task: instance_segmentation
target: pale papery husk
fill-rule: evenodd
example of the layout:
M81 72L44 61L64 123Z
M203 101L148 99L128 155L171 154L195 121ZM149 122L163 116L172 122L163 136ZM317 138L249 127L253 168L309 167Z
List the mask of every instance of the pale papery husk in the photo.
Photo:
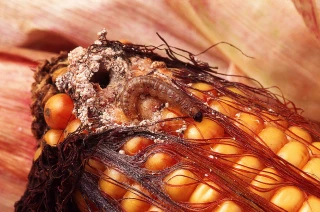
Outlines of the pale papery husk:
M81 140L81 135L73 134L74 135L58 146L58 152L63 149L63 156L59 156L55 154L55 149L52 153L50 149L45 147L40 160L35 163L29 176L29 182L27 191L22 198L16 205L18 211L22 210L23 211L30 207L31 208L42 208L50 211L53 207L59 211L69 205L67 201L72 187L74 188L75 184L70 181L77 182L77 178L80 176L78 167L81 166L81 162L85 156L84 152L88 151L87 154L92 156L91 147L93 151L99 149L96 156L108 164L119 167L127 176L131 177L153 191L150 186L150 182L154 188L156 182L156 187L162 187L157 183L161 184L161 180L153 181L150 175L147 182L143 172L139 171L141 167L137 166L133 167L131 165L127 166L126 164L131 164L129 157L124 159L120 154L118 154L117 148L119 148L117 143L122 141L126 136L130 136L133 133L143 133L137 125L136 127L124 129L123 130L115 128L115 132L110 133L113 135L108 135L111 131L101 132L102 140L99 139L99 133L96 135L89 135L85 140ZM303 126L314 132L309 126L307 121L279 102L274 99L276 102L268 100L267 102L259 98L260 93L266 92L263 88L259 90L242 85L234 83L233 86L239 86L244 89L245 92L253 92L259 96L248 94L249 101L242 102L244 107L248 107L255 113L261 114L262 111L274 111L285 116L290 120L290 124L295 125ZM203 113L207 116L215 120L219 120L218 123L223 125L228 130L227 133L231 136L235 136L235 139L240 139L248 150L253 148L254 153L262 156L264 154L269 155L271 151L269 149L265 149L261 146L257 149L255 138L248 136L232 124L226 116L213 112L207 111L205 106ZM176 75L181 74L181 78L186 80L185 84L193 80L207 80L215 85L217 89L222 89L222 93L226 85L230 85L228 82L219 78L210 78L214 75L209 75L204 72L200 74L189 75L188 73L196 70L200 72L205 71L207 66L194 60L191 53L190 60L194 62L194 66L187 64L182 64L176 59L173 63L167 62L174 67L174 62L176 62L177 67L184 67ZM281 170L289 176L293 176L297 177L298 185L302 187L312 194L319 196L319 191L315 191L314 188L307 179L301 179L301 175L287 167L283 167L284 164L277 161L276 157L272 162L266 157L265 159L269 165L271 164L275 167L281 167ZM273 211L277 210L270 205L267 206L261 199L251 195L249 191L245 199L244 207L253 209L251 203L264 210L267 208ZM138 52L140 51L134 48L141 48L141 46L136 46L132 44L122 44L118 42L104 40L106 35L102 33L102 37L98 39L105 44L102 48L104 48L109 45L115 48L120 47L125 48L130 56L130 52ZM58 169L52 168L60 172L57 178L54 171L49 176L49 178L45 177L46 173L41 172L41 170L51 169L51 167L46 167L46 162L40 162L45 161L53 156L53 158L64 158L69 162L58 161ZM227 176L221 178L232 184L230 186L234 192L232 198L238 199L242 199L243 195L241 189L248 186L241 184L237 184L237 179L231 182ZM201 149L193 148L195 155L188 155L188 150L183 158L190 158L195 164L206 159L201 153ZM179 137L168 137L164 140L171 142L174 141L174 145L179 143ZM179 208L170 200L171 204L165 206L172 211L177 211L175 209ZM89 186L89 190L83 191L88 194L96 191L94 186L90 184ZM107 209L107 211L114 211L115 209L110 210L110 207L105 206L95 202L99 207ZM81 185L88 185L85 176L84 178ZM95 142L98 142L102 142L103 146L95 146ZM91 51L95 53L95 48L100 48L97 46L92 46ZM96 196L87 196L92 200L97 200ZM212 177L216 178L217 175L221 177L218 173L212 173ZM40 180L42 187L35 186L40 182L37 180ZM57 167L52 162L48 163L53 167ZM316 133L314 139L318 140L319 138ZM155 138L161 135L154 133ZM154 57L147 53L146 53L147 57ZM230 70L237 69L234 67L230 67ZM51 206L52 200L55 200L54 204ZM263 101L260 106L259 100L259 99ZM199 154L200 157L192 157ZM205 169L200 173L206 173ZM162 193L154 192L155 195ZM214 170L218 167L212 166ZM213 160L211 165L216 163ZM64 148L63 146L68 146L68 148ZM141 156L146 153L141 153L140 156ZM125 161L125 163L121 163L120 161ZM253 139L255 142L250 143ZM225 86L220 85L221 82ZM72 89L68 89L72 93ZM168 198L164 202L168 202ZM82 149L85 147L89 149ZM157 55L156 58L160 58ZM164 61L168 61L165 58ZM79 70L77 67L75 70ZM190 76L187 78L184 76ZM68 145L72 143L74 145ZM108 146L109 143L112 146ZM135 170L132 172L132 168ZM229 187L225 189L229 190Z
M316 120L320 120L316 113L320 101L319 83L315 80L319 79L318 63L319 47L318 42L308 30L298 13L290 2L283 2L279 4L275 1L252 3L242 2L240 6L233 1L217 1L219 5L209 2L200 5L192 3L188 9L175 6L172 2L169 7L165 2L148 3L140 1L130 4L126 1L119 2L91 3L70 1L66 3L61 3L57 1L35 1L29 2L0 2L0 8L6 8L0 18L1 31L0 44L7 46L21 46L37 49L47 49L52 51L69 50L76 44L86 46L96 38L96 32L106 27L110 33L110 37L116 39L126 39L134 42L156 44L162 43L154 32L159 32L172 45L182 47L194 52L200 52L211 44L222 40L232 43L249 55L255 57L254 61L246 57L236 50L223 45L218 46L225 55L217 54L217 47L205 55L204 60L211 61L212 55L218 55L221 60L215 60L212 65L218 65L220 70L226 70L228 66L223 61L229 57L233 62L228 70L238 66L250 76L256 78L266 86L278 85L288 97L306 110L306 115ZM30 129L31 117L29 109L30 99L30 87L33 80L30 67L34 67L35 63L29 61L48 58L49 54L21 49L8 49L7 47L2 49L0 68L1 75L0 82L1 89L0 100L0 119L1 123L0 136L1 148L0 159L0 199L5 200L0 202L0 207L5 211L11 211L15 202L23 192L31 164L36 141L32 138ZM61 39L56 39L49 48L46 42L42 42L49 33L60 36L64 42L61 46ZM196 23L190 21L196 17L191 15L192 11L198 11ZM252 19L258 14L263 10L264 17L260 19ZM272 20L283 20L285 14L285 22L277 22ZM169 11L163 17L163 10ZM10 57L15 54L23 57ZM84 26L90 24L90 30ZM215 15L209 18L208 14ZM283 83L287 78L289 82Z
M33 81L33 73L32 69L38 65L38 61L42 60L53 55L52 53L40 52L32 50L13 48L0 49L0 88L1 86L0 99L0 149L0 205L1 211L12 211L14 203L20 198L24 191L26 186L28 173L32 164L32 160L36 145L36 141L31 132L30 126L32 119L30 111L31 95L30 86Z
M320 101L320 95L317 91L320 85L317 80L320 74L318 70L320 61L318 57L320 51L319 42L316 37L318 30L318 1L305 0L287 1L267 0L251 1L157 1L153 2L145 1L106 1L100 2L70 1L62 3L57 1L37 1L28 2L10 2L0 3L0 7L5 8L4 13L0 19L2 37L0 39L1 45L11 45L55 51L64 50L70 50L75 45L87 46L95 37L95 33L103 28L108 30L110 39L125 39L133 42L157 45L161 43L155 32L159 33L173 46L181 47L195 53L200 52L216 42L223 41L231 43L255 59L248 58L234 48L227 45L221 45L209 51L201 58L206 61L211 61L213 56L221 59L214 62L221 70L226 70L227 66L224 61L230 61L249 77L254 78L261 82L265 87L278 86L284 95L306 111L303 115L316 121L320 119L320 115L315 115ZM89 30L83 26L91 26Z
M296 8L303 18L303 19L305 23L308 27L311 32L319 39L320 39L320 1L318 0L292 0Z
M3 16L0 15L0 31L2 35L0 38L0 45L20 46L39 49L51 50L45 39L51 40L52 46L60 46L60 50L56 48L52 49L58 53L62 50L71 50L72 48L66 49L60 44L62 41L70 46L74 44L86 47L96 38L96 33L104 28L108 30L108 37L113 40L123 39L135 43L143 43L147 45L158 45L163 43L156 34L157 31L169 43L173 46L181 47L195 53L200 52L212 44L204 39L195 27L177 14L166 1L131 1L127 0L123 1L94 1L90 2L73 0L65 2L51 0L47 1L36 0L30 2L20 1L0 3L0 8L5 8ZM206 54L206 61L210 61L210 55L223 55L216 49L214 49ZM223 59L221 64L216 61L221 68L224 64ZM54 39L48 39L49 36L55 37Z
M319 120L320 118L318 111L320 102L319 83L320 74L319 70L320 62L319 58L320 52L320 44L313 33L309 31L292 2L271 0L272 1L250 1L250 4L242 1L235 1L201 1L181 2L182 6L176 4L172 4L180 14L191 22L197 20L195 24L204 36L212 42L226 41L234 44L249 55L254 57L254 59L245 57L233 48L223 45L217 47L248 76L258 80L266 87L277 86L287 98L293 101L299 107L303 108L305 111L304 115L314 120ZM279 89L274 89L275 92L280 93ZM190 16L186 14L194 14L194 16Z

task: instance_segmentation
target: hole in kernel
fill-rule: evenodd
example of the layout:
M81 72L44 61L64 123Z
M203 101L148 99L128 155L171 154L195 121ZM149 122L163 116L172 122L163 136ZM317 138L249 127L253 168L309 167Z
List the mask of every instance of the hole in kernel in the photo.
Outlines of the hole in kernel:
M110 82L110 72L105 68L103 64L100 64L98 72L95 72L92 77L91 76L90 82L94 83L98 83L99 85L102 89L107 87Z

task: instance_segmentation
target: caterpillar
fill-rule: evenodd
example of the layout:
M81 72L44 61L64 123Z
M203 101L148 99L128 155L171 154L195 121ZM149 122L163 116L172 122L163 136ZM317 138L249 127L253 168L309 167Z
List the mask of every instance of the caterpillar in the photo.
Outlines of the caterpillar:
M136 106L137 100L141 94L147 94L160 100L160 101L167 102L172 106L180 108L182 113L186 114L191 117L197 122L201 122L203 117L201 110L197 107L193 101L191 101L191 97L181 90L178 89L166 82L158 78L150 76L139 76L131 79L126 85L120 97L120 106L124 112L127 116L133 119L138 118L138 114Z

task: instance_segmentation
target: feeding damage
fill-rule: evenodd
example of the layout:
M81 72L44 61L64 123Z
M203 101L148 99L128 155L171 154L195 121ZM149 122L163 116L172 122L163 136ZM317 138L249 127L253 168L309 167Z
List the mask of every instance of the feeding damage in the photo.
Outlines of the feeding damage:
M120 47L126 44L117 43L118 48L111 47L106 47L102 45L106 35L106 31L99 32L100 40L96 41L89 49L79 47L69 53L68 57L69 67L69 71L61 76L57 77L56 85L60 92L66 92L74 99L80 101L75 101L75 108L74 112L84 125L90 126L94 123L99 125L101 130L106 128L115 122L124 123L120 120L115 120L116 117L115 112L121 113L120 108L125 116L134 120L149 119L155 121L160 120L157 116L159 110L165 105L181 108L185 115L189 115L197 121L202 121L202 114L199 108L191 101L191 97L184 92L171 82L169 71L164 62L160 61L153 61L148 58L137 55L126 55Z
M111 41L106 38L106 30L98 34L100 38L87 48L79 47L67 54L63 54L39 66L35 73L35 82L33 86L33 102L31 107L34 118L32 126L33 132L39 143L34 159L26 192L16 204L16 211L208 211L219 212L224 211L308 211L320 202L320 191L313 188L320 186L320 173L314 168L320 165L320 136L311 123L302 117L290 102L273 94L264 88L255 88L236 82L229 82L206 63L197 60L192 53L171 46L166 43L157 47ZM167 57L161 56L155 52L165 52Z

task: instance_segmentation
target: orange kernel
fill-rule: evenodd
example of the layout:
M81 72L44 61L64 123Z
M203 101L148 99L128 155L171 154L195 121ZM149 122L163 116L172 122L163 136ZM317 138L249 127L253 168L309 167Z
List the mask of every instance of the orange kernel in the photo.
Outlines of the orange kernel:
M49 130L45 133L45 134L43 138L47 144L54 147L55 146L64 140L63 131L64 130L59 130L51 129Z
M153 144L153 140L148 139L144 137L135 137L129 140L123 145L123 149L127 155L133 155L137 154L137 153L145 148L150 145Z
M229 117L234 117L238 110L236 107L237 106L235 101L229 97L225 96L221 96L223 97L216 98L216 99L209 102L209 106L214 110L219 112Z
M190 86L195 89L188 89L193 95L204 101L205 101L211 96L217 96L217 92L212 85L210 85L206 83L198 82L200 83L194 83ZM204 92L201 92L202 91Z
M259 133L259 137L263 140L261 141L259 138L258 141L260 141L265 145L271 149L274 153L276 153L287 143L287 139L285 133L281 130L279 128L273 127L268 127L264 129Z
M236 114L236 119L237 121L235 123L238 127L247 133L252 135L253 134L255 135L259 133L264 127L264 123L262 119L254 115L247 113L241 112Z
M64 131L64 138L66 138L69 134L74 132L80 127L81 123L80 119L75 119L71 121L67 126Z
M195 122L189 125L185 131L184 133L184 137L188 139L208 139L208 140L212 139L219 138L223 137L224 133L224 129L216 122L206 118L205 118L201 121L203 122ZM200 141L203 142L207 142L205 141Z
M49 99L46 103L44 109L44 117L46 122L50 128L55 129L59 129L63 130L71 120L73 120L75 117L72 113L74 105L72 99L66 94L61 93L53 96L49 98Z
M119 199L123 197L127 190L122 184L130 185L131 184L131 180L126 177L126 176L114 169L108 168L110 169L105 170L99 181L99 187L101 191L102 191L111 197L115 199Z
M169 155L165 153L156 153L152 155L146 160L145 167L150 170L156 171L158 170L162 170L168 167L169 167L173 166L176 162L176 159L175 159Z
M186 201L188 200L195 189L198 181L196 175L191 172L191 171L184 169L180 169L172 172L164 178L165 186L164 186L167 193L174 201Z
M312 138L310 134L304 129L300 127L296 126L290 126L286 132L288 141L293 141L306 142L310 143L312 142Z

